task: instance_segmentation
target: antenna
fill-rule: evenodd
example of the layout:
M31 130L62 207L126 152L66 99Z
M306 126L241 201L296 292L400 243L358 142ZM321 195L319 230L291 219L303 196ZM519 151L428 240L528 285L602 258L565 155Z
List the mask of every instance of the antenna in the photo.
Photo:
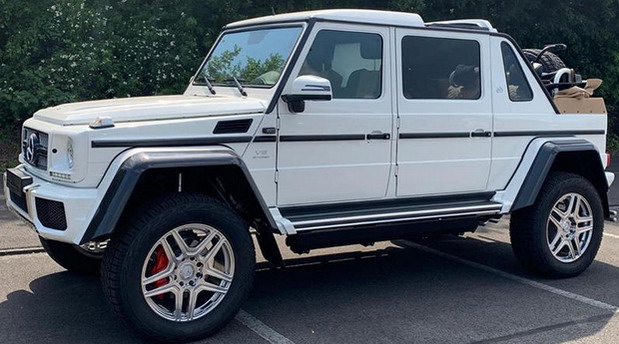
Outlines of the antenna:
M276 15L276 13L274 8L272 5L271 9L272 11L272 15Z

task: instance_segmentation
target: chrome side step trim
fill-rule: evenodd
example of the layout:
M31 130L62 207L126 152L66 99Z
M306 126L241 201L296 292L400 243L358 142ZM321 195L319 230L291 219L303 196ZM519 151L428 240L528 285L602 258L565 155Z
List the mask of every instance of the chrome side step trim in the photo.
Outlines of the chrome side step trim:
M292 223L297 232L322 229L377 224L401 222L419 220L437 219L473 215L492 215L499 214L503 204L493 204L470 206L465 206L437 209L408 211L392 213L353 216L337 218L332 218L302 221Z

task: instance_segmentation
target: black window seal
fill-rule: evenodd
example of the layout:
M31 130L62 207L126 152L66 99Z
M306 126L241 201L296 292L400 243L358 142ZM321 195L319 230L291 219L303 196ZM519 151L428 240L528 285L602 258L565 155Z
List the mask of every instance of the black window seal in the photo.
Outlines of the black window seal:
M515 63L517 63L521 73L523 74L525 82L529 90L531 97L530 99L522 100L518 100L512 99L511 93L509 91L509 83L507 79L507 72L505 69L505 55L502 48L505 46L513 53L515 58L517 56L512 47L508 43L507 41L503 41L500 43L502 62L503 62L504 76L505 82L507 86L507 93L509 98L511 102L520 103L527 103L532 102L535 98L535 94L533 91L520 62L517 58ZM525 60L525 63L528 63L528 60Z
M263 25L247 26L226 30L224 25L224 31L221 32L213 44L194 75L191 77L191 86L199 87L204 85L198 82L194 81L202 70L213 53L215 48L219 43L225 34L242 32L282 28L294 28L298 27L303 29L303 22L296 21L296 25L283 22L281 26L276 23L271 23ZM270 85L243 85L244 88L268 89L272 89L283 80L283 72L277 83ZM296 46L298 48L302 42L301 41L301 37L306 33L302 32L297 39L289 56L285 63L290 63ZM236 85L215 84L216 87L225 87L236 88ZM306 29L309 29L309 25Z
M380 67L379 72L380 70L380 91L376 98L339 98L333 97L332 100L355 100L353 101L362 100L368 100L368 101L381 99L384 94L384 72L385 50L385 40L381 33L375 32L362 32L354 30L347 30L324 28L326 29L320 29L316 34L312 43L313 44L320 33L324 31L335 32L339 32L359 34L375 35L379 37L380 41L381 52Z
M405 38L411 37L415 38L420 37L433 39L446 40L453 40L474 42L477 46L479 64L480 92L478 98L408 98L404 93L404 68L403 63L400 67L402 72L401 78L402 86L402 94L407 101L418 101L433 100L431 101L440 100L438 101L446 100L451 101L455 100L464 101L478 101L483 98L484 92L483 82L484 75L482 66L482 62L481 45L479 41L474 39L453 38L439 37L420 36L412 35L404 35L400 41L400 45L402 56L400 56L401 64L404 60L404 51L403 47Z

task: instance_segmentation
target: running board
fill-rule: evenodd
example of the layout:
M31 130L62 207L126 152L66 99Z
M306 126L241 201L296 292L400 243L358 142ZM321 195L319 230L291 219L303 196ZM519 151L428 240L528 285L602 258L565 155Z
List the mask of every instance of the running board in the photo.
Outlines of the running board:
M401 212L375 214L343 217L301 221L297 222L291 221L297 232L323 229L330 228L336 228L356 226L416 221L438 219L467 216L485 216L498 214L502 206L498 204L491 204L468 206L460 206L436 209L400 211Z
M493 194L488 193L463 195L457 198L433 197L352 203L344 204L309 206L289 208L281 208L274 214L282 232L286 234L295 234L303 232L331 229L389 224L408 223L419 221L437 220L466 217L487 217L499 214L502 207L501 203L489 201Z
M418 238L429 235L452 234L457 234L475 231L483 218L476 216L464 216L458 217L427 220L421 220L413 222L387 223L357 227L335 228L300 232L286 238L286 243L292 251L299 254L306 253L313 249L332 247L356 244L370 245L376 242L389 240Z

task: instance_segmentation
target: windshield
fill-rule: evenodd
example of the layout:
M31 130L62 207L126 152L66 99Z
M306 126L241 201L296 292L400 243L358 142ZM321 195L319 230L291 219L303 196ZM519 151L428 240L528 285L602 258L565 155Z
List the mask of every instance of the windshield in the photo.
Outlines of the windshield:
M205 83L205 77L214 85L235 85L234 77L245 86L272 86L277 83L287 60L302 30L301 26L282 28L260 29L249 31L237 32L224 34L195 79L196 84Z

